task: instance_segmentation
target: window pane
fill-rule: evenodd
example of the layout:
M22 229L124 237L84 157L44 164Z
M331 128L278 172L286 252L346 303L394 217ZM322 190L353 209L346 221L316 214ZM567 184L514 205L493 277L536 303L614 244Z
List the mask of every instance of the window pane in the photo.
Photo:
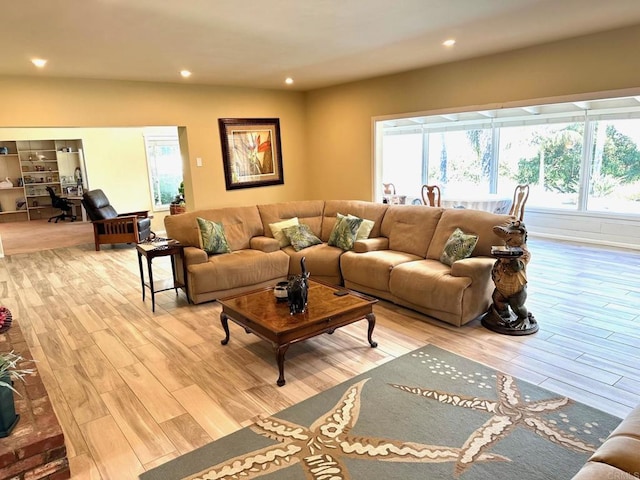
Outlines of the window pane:
M383 156L384 160L382 168L382 175L383 183L394 183L397 195L404 195L419 198L422 184L421 176L422 166L422 133L407 133L405 134L383 135Z
M512 193L517 184L531 184L531 193L528 201L529 205L549 208L570 209L577 209L580 183L580 172L584 127L584 123L560 123L554 124L504 127L500 128L498 192L506 195Z
M177 195L180 184L183 180L182 163L178 139L177 137L146 137L147 159L149 167L151 184L154 206L156 208L167 208Z
M594 131L592 148L593 154L587 204L587 209L593 211L605 211L627 213L638 213L640 209L640 153L638 149L640 142L640 119L627 119L623 120L592 121Z
M490 177L492 150L492 134L491 129L476 129L470 130L429 133L429 151L428 184L438 184L443 192L443 197L447 196L474 195L490 193Z

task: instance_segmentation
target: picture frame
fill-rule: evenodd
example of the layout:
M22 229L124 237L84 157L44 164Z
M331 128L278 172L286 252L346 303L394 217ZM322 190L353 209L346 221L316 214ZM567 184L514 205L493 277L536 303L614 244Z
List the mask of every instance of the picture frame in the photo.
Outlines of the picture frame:
M284 183L279 118L218 118L220 133L226 190L259 187Z

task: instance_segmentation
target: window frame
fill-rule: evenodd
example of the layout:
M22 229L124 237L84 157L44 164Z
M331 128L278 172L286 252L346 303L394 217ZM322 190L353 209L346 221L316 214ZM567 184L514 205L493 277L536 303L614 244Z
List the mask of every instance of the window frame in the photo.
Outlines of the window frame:
M555 123L582 123L584 128L576 207L568 210L541 206L532 207L538 210L553 213L574 213L582 215L595 216L607 215L616 217L637 219L640 215L632 211L611 210L613 211L589 210L589 194L593 156L594 125L596 120L613 120L640 119L640 96L602 98L598 100L562 102L548 104L513 106L501 106L488 109L450 112L438 111L433 113L378 117L373 119L374 140L376 147L374 157L374 175L375 183L373 187L374 198L380 202L382 198L382 182L391 180L382 178L384 158L382 149L384 134L393 129L396 134L403 130L412 131L421 130L423 134L423 143L427 146L430 133L453 131L465 131L492 127L492 154L490 174L490 190L495 193L499 176L500 157L499 136L501 127L517 125L539 125ZM422 171L415 173L423 176L429 164L429 158L423 159ZM425 183L433 183L434 179L424 179ZM636 145L640 151L640 141L636 141Z
M143 136L145 147L145 153L147 165L152 211L157 212L170 211L170 202L165 204L163 203L158 204L155 200L156 190L156 176L154 172L154 167L158 167L153 164L156 159L151 157L149 153L154 143L168 143L175 144L178 150L179 155L181 156L180 145L177 130L175 134L160 134L156 133L152 134L144 134ZM182 179L184 179L184 173L182 167L182 160L181 157L179 163L182 174ZM178 194L177 187L174 195ZM161 191L159 190L160 197L161 199Z

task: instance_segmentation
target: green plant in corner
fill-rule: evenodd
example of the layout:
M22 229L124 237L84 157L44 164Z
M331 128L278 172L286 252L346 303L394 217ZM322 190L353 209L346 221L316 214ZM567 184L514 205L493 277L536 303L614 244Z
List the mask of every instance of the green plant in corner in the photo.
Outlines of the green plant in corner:
M18 365L24 362L34 362L34 360L27 360L22 356L13 351L0 354L0 388L8 388L19 394L12 384L12 380L19 380L24 381L24 376L35 374L35 369L27 368L20 368Z

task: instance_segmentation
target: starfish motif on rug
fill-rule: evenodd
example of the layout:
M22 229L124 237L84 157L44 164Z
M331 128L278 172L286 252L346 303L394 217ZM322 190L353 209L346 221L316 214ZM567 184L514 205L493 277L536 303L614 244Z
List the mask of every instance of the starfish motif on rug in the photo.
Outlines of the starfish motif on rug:
M335 406L307 427L273 417L259 417L250 428L255 432L279 443L225 461L188 478L192 480L211 480L252 479L284 469L297 464L301 464L306 480L347 480L352 479L342 459L350 458L398 462L429 463L457 462L463 453L461 448L399 441L391 439L350 435L351 430L357 422L360 412L361 392L366 379L349 387ZM488 453L480 453L475 456L475 461L510 461L505 456Z
M578 438L561 430L543 418L542 414L558 410L570 405L574 402L566 396L528 402L523 401L520 390L512 376L497 372L496 376L498 400L485 399L473 396L468 396L417 387L394 384L390 385L408 393L434 399L441 403L479 411L485 411L492 414L491 418L473 432L464 443L461 454L455 466L456 477L461 474L480 458L496 443L510 434L516 427L520 426L530 430L549 441L576 452L591 453L595 451L595 446L584 442Z

